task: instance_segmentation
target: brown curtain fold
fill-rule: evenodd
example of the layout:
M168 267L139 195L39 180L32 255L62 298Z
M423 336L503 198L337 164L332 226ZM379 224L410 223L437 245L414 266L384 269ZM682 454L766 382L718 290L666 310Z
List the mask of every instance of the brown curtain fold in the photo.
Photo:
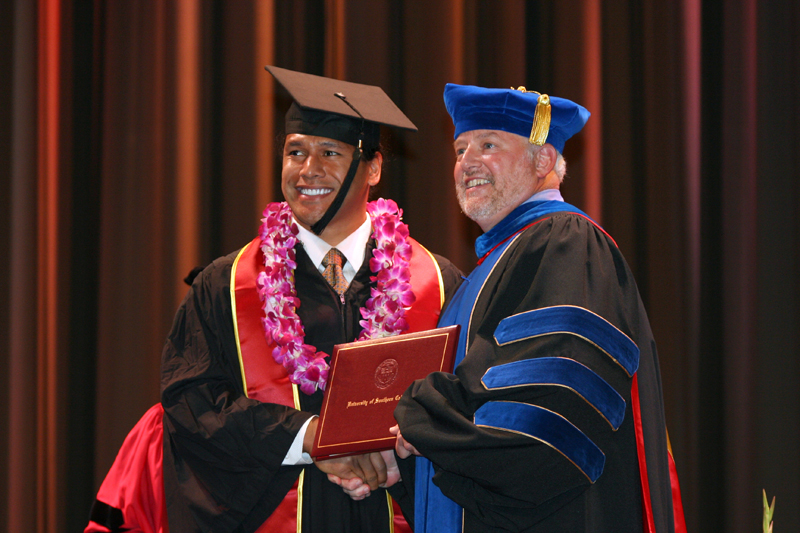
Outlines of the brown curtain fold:
M4 372L3 405L7 407L2 418L5 427L2 451L4 482L1 491L3 504L0 514L9 531L22 531L30 523L14 510L23 509L34 515L38 512L37 439L37 313L36 294L37 274L35 266L37 244L36 225L37 180L36 131L35 121L37 105L36 85L37 71L36 48L37 36L36 7L32 2L14 9L4 4L3 13L3 63L14 76L3 77L3 109L9 109L8 115L3 115L4 154L2 175L9 178L3 180L3 229L7 268L3 285L4 306L2 330L3 347L0 351Z
M725 462L739 466L728 471L725 498L729 502L739 500L754 487L757 464L753 459L759 437L754 433L758 412L755 374L759 365L757 359L759 326L755 310L758 306L758 240L758 201L759 189L770 184L759 180L758 166L761 160L758 148L759 127L758 120L759 85L757 60L758 48L758 1L748 0L724 6L727 23L723 34L724 54L722 80L726 89L722 99L722 196L721 201L723 233L721 245L724 268L721 281L722 292L728 296L722 315L723 327L727 333L722 347L726 357L723 379L725 390L725 419L737 422L725 425ZM732 507L727 518L731 524L746 522L748 514L745 507Z
M78 531L85 525L93 496L130 427L159 397L160 351L186 287L181 281L191 268L238 249L255 235L264 204L280 198L280 156L275 144L289 102L262 67L268 64L382 86L419 128L419 132L385 132L389 156L378 193L397 200L414 237L469 272L475 262L473 242L481 230L461 214L453 193L452 125L441 98L446 82L502 87L519 86L577 100L593 113L587 127L566 146L569 175L562 189L566 198L601 222L618 243L635 273L658 342L669 431L682 484L689 531L747 532L759 528L761 488L777 497L776 530L800 530L800 456L800 362L800 157L800 3L790 0L568 1L550 2L463 0L294 0L71 2L12 0L0 8L0 247L8 252L0 267L2 404L0 531Z

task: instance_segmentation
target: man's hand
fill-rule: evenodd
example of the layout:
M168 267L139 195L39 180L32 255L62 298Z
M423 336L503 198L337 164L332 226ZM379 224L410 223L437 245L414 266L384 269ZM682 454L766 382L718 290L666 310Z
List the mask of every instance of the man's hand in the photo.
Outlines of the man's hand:
M360 500L370 495L371 491L379 487L387 488L395 484L401 478L393 451L389 450L382 452L328 459L321 461L314 461L317 467L327 474L330 481L342 487L345 492L355 500Z
M400 432L399 425L396 425L389 429L391 433L396 436L395 451L400 458L404 459L413 454L419 456L421 455L416 448L405 440Z
M327 474L330 481L342 487L345 492L355 500L360 500L370 495L371 491L379 487L388 488L400 480L400 473L393 450L388 450L383 452L341 457L336 457L322 461L314 460L315 464L319 469ZM305 436L303 448L307 454L311 451L319 419L314 418L309 425Z

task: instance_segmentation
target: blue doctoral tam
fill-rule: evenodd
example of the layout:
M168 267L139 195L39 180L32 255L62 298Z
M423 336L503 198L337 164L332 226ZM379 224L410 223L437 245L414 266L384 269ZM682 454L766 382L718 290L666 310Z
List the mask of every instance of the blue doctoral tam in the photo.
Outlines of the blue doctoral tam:
M499 130L517 134L530 139L534 143L535 115L537 111L537 103L546 105L547 96L523 89L491 89L474 86L452 84L448 83L444 91L444 99L447 111L452 118L455 128L454 138L465 132L482 129L489 130ZM540 144L546 142L552 145L562 154L567 140L583 128L590 115L589 110L567 99L550 96L549 103L549 125L545 141L535 143ZM536 118L546 128L546 119ZM541 117L543 105L539 105Z

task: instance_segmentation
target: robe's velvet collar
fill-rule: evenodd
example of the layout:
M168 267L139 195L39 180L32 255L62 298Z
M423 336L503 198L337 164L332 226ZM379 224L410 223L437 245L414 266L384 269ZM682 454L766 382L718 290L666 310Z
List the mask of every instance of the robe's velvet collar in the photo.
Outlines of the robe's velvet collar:
M476 240L475 247L477 256L481 258L502 242L538 218L557 212L573 212L589 218L584 212L568 203L557 200L543 200L526 202L517 207L502 220Z

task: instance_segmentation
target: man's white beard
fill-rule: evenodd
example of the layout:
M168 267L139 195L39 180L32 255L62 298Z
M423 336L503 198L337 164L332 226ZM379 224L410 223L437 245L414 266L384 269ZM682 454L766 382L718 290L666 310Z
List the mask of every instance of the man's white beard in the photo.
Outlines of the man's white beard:
M487 186L492 187L490 196L471 200L467 199L466 194L466 189L462 186L456 185L456 196L462 211L467 217L477 222L482 219L491 218L508 206L513 200L506 197L505 191L494 188L494 181Z

